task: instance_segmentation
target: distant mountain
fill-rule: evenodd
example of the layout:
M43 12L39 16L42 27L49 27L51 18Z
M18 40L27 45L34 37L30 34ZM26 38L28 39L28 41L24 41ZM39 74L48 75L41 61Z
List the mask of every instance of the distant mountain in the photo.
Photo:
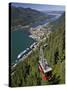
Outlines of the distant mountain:
M11 74L11 86L14 87L24 86L28 86L33 85L31 86L38 85L49 85L64 84L65 82L65 14L63 14L60 18L56 20L56 22L51 23L53 24L53 28L52 28L53 30L49 37L48 39L47 37L46 43L48 43L48 46L42 49L44 49L44 55L48 62L51 67L52 67L52 71L51 76L49 72L50 79L46 81L45 81L41 79L41 75L40 75L38 67L39 53L39 49L37 50L33 53L32 54L29 58L28 56L28 60L27 58L23 63L19 63L15 69L16 70L12 76ZM43 44L45 44L44 41ZM34 78L35 80L32 79Z
M45 12L57 14L61 14L65 11L47 11Z
M21 25L27 25L32 23L38 20L46 19L47 17L47 15L43 13L33 9L29 8L24 8L20 7L10 6L11 8L11 24L12 26Z

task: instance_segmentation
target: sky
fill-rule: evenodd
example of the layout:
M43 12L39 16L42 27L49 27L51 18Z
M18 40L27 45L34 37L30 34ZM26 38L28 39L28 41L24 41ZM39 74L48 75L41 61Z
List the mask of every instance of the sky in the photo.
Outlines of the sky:
M12 3L13 6L26 8L30 8L41 11L64 11L65 9L65 7L61 5L53 5L41 4L35 4L23 3Z

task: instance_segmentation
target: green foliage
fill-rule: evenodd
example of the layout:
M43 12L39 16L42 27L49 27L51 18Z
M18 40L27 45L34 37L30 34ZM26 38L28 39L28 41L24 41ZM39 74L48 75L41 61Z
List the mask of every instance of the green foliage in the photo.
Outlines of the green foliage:
M40 73L38 69L38 63L39 59L38 55L39 57L38 50L37 48L35 52L34 50L33 53L23 62L22 62L15 67L15 73L12 77L11 75L11 84L13 87L20 86L24 86L37 85L41 85L41 78ZM35 58L34 56L35 54Z
M47 41L48 45L45 49L45 50L44 54L48 61L51 66L52 66L53 70L53 76L54 74L57 78L58 76L59 81L57 82L58 81L54 82L55 81L51 79L50 83L54 84L52 83L56 84L54 83L58 84L59 83L60 84L65 82L65 69L64 71L65 67L65 63L64 65L65 59L65 28L64 27L65 23L63 22L65 22L64 17L64 13L54 24L53 22L52 33L50 35L48 40Z
M43 13L33 9L29 8L25 8L19 7L11 6L11 24L12 26L23 25L30 25L30 24L38 21L43 20L47 18L47 15Z
M50 79L45 81L43 80L42 79L41 75L38 69L39 53L39 48L38 48L34 51L31 52L33 53L29 56L28 57L27 59L22 62L21 62L15 67L15 71L14 75L11 76L11 86L15 87L20 86L29 86L33 85L31 86L36 85L45 85L56 84L60 84L65 83L65 34L64 21L65 23L64 19L64 15L62 16L61 17L61 18L54 23L56 24L53 24L52 31L52 32L49 37L46 42L48 43L48 45L45 49L44 47L44 55L46 59L47 59L49 64L52 68L53 69L51 78ZM44 44L44 43L43 41L40 45Z

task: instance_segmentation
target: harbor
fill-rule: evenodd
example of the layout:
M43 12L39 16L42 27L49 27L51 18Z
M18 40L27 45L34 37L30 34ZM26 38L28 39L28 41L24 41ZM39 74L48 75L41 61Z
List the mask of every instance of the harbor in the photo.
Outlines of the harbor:
M31 45L28 49L27 47L26 50L25 50L18 55L17 58L16 62L13 66L12 64L12 68L13 68L22 61L24 61L32 52L32 50L36 50L37 46L38 48L39 43L35 42L32 44Z
M42 40L46 40L46 37L48 38L50 33L51 33L51 27L48 27L49 25L51 23L49 22L50 20L48 20L48 22L45 23L46 24L38 25L36 27L31 27L29 28L30 35L29 36L27 36L24 34L24 37L30 38L33 41L31 43L29 43L30 41L28 42L27 40L26 42L28 42L28 43L26 43L26 49L19 51L19 53L16 54L15 62L13 64L11 64L12 67L15 67L20 61L24 61L25 58L27 58L32 52L33 49L35 49ZM51 19L51 22L52 20L56 20L59 17L57 16ZM22 34L22 30L20 30ZM22 43L21 41L19 44ZM48 28L46 28L47 26ZM18 33L18 30L17 30ZM21 46L22 49L22 46ZM25 45L25 43L24 44ZM57 18L56 17L57 17ZM15 31L16 32L16 31ZM22 38L23 39L23 38ZM19 40L20 41L20 40ZM23 41L24 41L24 40ZM28 45L29 44L29 45ZM23 46L24 47L24 46ZM17 50L18 50L18 49Z

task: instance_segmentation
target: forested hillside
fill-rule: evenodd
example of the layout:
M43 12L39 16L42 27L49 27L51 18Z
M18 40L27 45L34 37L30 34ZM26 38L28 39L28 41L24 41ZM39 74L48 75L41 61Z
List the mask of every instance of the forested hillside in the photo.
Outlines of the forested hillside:
M16 7L11 5L10 7L11 9L11 24L12 26L21 25L28 25L38 20L42 20L47 18L47 15L43 13L33 9L29 8Z
M48 46L45 48L43 48L44 52L44 55L46 59L47 59L49 64L52 68L52 75L50 79L51 80L45 80L47 81L42 80L41 74L40 73L38 69L39 53L39 48L37 48L35 52L34 50L31 55L23 62L21 62L15 67L15 71L13 75L11 75L11 86L15 86L13 87L20 86L24 86L39 85L44 85L48 84L46 85L55 84L64 84L65 82L65 14L64 14L56 21L51 23L51 25L53 25L51 34L50 34L49 38L46 39L46 43L48 43ZM45 45L45 42L44 43Z
M64 83L65 81L65 13L63 13L63 14L57 21L52 23L53 27L52 28L52 32L49 37L49 39L47 39L46 43L47 41L48 45L46 49L45 47L44 54L47 59L49 63L53 68L53 76L54 74L57 78L58 77L59 80L58 83ZM56 82L51 81L50 83L52 84Z

